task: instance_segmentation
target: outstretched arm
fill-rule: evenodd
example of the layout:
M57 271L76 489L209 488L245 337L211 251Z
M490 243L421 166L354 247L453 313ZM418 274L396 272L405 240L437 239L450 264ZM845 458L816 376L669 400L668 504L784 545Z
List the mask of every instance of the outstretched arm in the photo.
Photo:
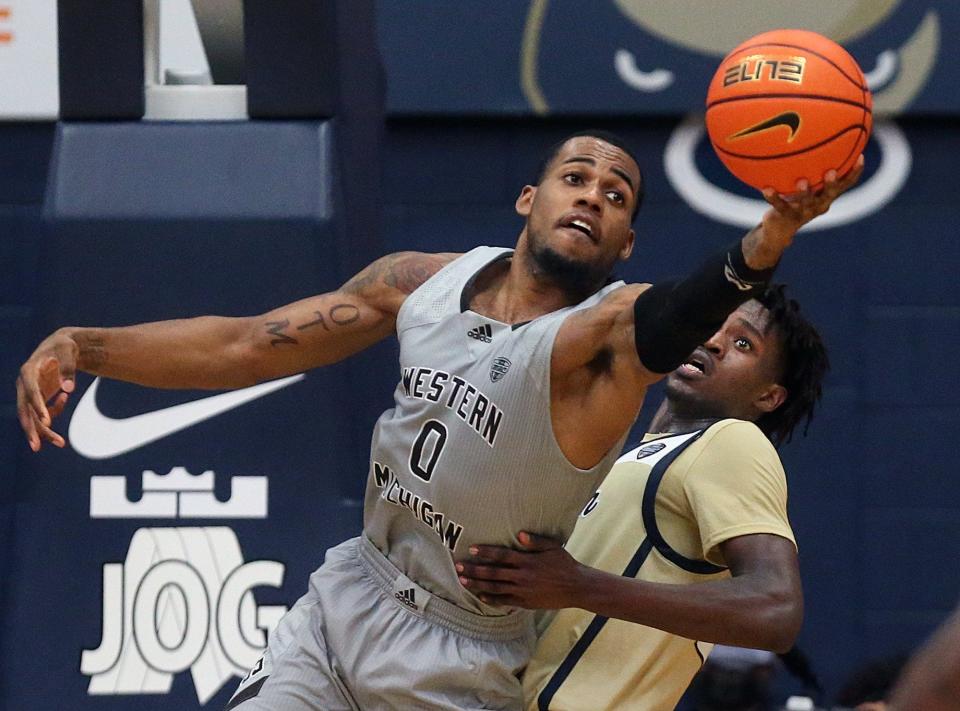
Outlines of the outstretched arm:
M653 583L611 574L580 564L554 540L522 532L519 536L523 551L491 546L476 546L472 558L457 565L463 585L487 602L537 609L581 608L606 617L642 624L690 639L783 652L791 647L802 622L802 595L795 544L777 535L757 534L736 537L719 544L731 572L732 578L688 585Z
M61 328L42 342L21 368L17 383L18 417L32 449L38 451L43 440L64 447L64 439L50 428L52 421L63 409L74 386L76 370L159 388L235 388L342 360L384 338L394 330L396 316L404 298L457 255L406 252L380 258L335 291L295 302L258 316L234 318L212 316L157 322L118 328Z
M798 182L798 192L787 199L771 190L764 191L764 196L771 206L759 224L728 250L705 261L701 267L682 280L657 284L645 290L631 291L631 299L614 297L616 303L607 303L575 313L565 323L557 338L561 347L554 349L552 374L556 378L562 378L592 363L601 351L623 354L624 376L630 375L644 384L650 384L680 365L693 349L713 334L736 307L763 291L784 252L804 225L827 211L835 199L857 182L863 170L862 155L851 171L841 178L832 170L825 175L823 189L813 192L806 180ZM622 378L614 378L613 389L621 388ZM612 393L600 391L598 397L605 401Z

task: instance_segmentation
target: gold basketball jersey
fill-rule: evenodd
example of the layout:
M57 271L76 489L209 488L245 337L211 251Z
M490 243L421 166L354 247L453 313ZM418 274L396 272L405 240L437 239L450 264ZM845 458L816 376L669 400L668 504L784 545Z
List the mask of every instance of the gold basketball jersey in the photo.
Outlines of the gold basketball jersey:
M786 516L786 479L776 450L754 424L737 420L724 420L700 432L646 436L642 445L621 457L583 511L566 549L582 563L606 571L656 583L693 584L729 576L718 545L729 538L754 533L770 533L795 541ZM527 710L611 710L672 711L713 645L683 638L651 627L603 617L580 609L551 610L539 622L539 643L523 680Z

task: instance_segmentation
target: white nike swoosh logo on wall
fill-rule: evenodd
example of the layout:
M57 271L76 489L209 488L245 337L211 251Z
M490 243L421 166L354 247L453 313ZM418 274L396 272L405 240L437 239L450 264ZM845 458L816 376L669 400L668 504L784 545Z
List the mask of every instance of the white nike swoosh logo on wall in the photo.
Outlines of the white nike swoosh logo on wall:
M305 378L303 373L245 388L216 395L126 418L119 419L108 417L101 413L96 404L96 394L101 378L96 378L77 404L69 426L68 437L73 449L83 456L92 459L105 459L123 454L218 415Z

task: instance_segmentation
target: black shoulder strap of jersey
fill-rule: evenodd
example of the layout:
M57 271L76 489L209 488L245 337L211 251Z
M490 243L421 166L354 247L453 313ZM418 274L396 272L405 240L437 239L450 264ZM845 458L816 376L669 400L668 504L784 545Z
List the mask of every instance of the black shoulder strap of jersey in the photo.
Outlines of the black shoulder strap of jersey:
M722 572L727 568L715 565L707 561L688 558L671 548L664 538L657 524L655 506L657 494L661 483L669 467L682 452L701 437L706 430L702 430L662 458L655 464L648 478L643 497L642 506L643 521L648 537L658 552L665 558L682 569L699 574L712 574Z

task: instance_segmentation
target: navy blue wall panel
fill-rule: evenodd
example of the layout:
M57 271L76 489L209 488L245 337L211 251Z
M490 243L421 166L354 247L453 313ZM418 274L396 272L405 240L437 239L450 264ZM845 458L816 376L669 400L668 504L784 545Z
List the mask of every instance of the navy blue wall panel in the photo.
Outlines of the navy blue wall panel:
M954 502L957 488L957 451L956 436L960 429L960 412L955 403L944 406L926 406L891 404L871 406L865 410L862 420L864 430L870 433L869 445L862 450L863 501L866 506L877 507L910 505L919 508L935 508Z
M874 306L868 310L866 334L870 347L866 349L864 365L867 377L865 398L871 403L934 405L952 404L956 402L957 393L937 375L937 365L943 362L944 355L950 344L960 343L960 307L917 304L892 306Z
M3 123L0 132L0 162L5 168L0 173L0 205L7 207L17 205L37 207L42 203L45 191L49 158L51 154L55 127L53 123L27 124Z
M3 233L0 237L0 265L2 265L2 278L0 278L0 305L23 305L31 303L34 297L33 291L38 270L38 247L42 230L39 205L8 205L0 205L0 222L3 226Z
M942 542L960 540L960 513L955 506L927 507L915 506L908 502L898 506L865 509L863 537L864 545L864 563L867 573L863 598L866 607L872 611L894 611L906 615L940 608L944 601L960 598L960 567L951 564L950 559L944 556ZM910 585L904 585L891 571L891 561L909 561Z

